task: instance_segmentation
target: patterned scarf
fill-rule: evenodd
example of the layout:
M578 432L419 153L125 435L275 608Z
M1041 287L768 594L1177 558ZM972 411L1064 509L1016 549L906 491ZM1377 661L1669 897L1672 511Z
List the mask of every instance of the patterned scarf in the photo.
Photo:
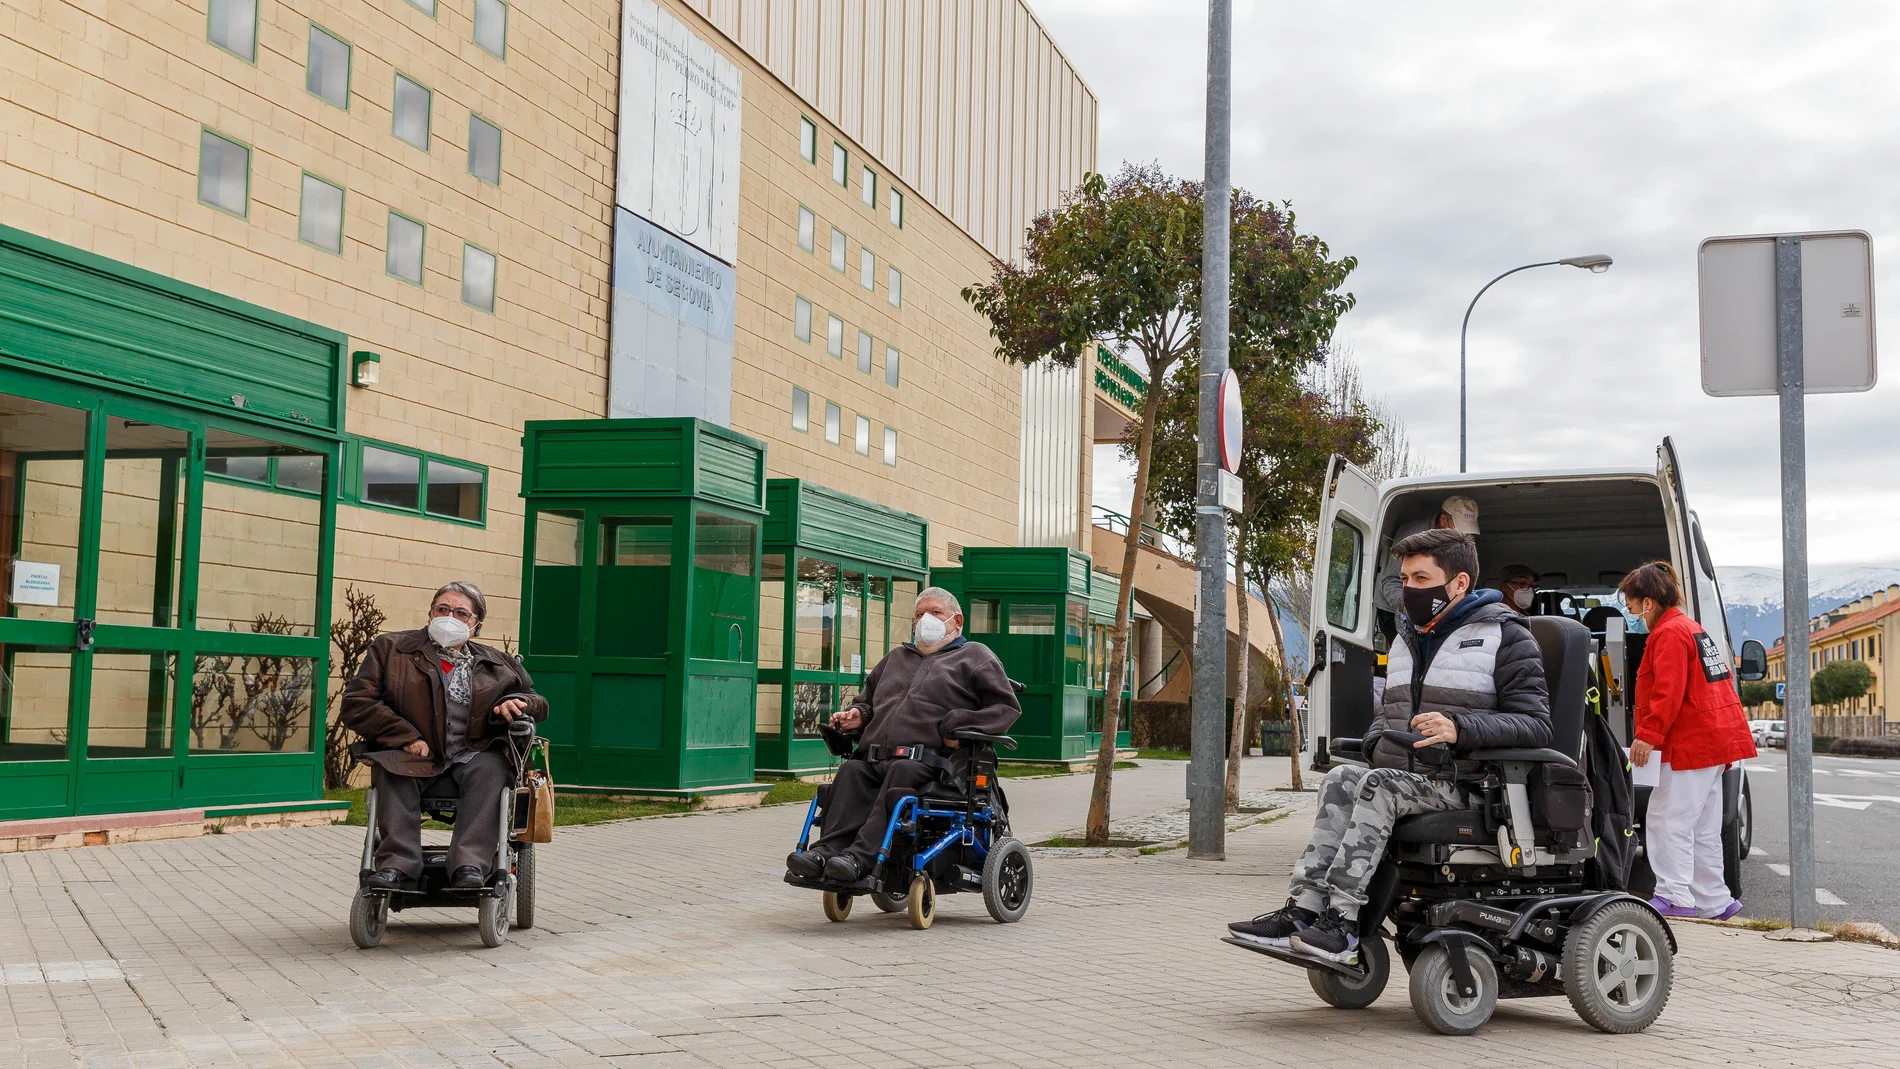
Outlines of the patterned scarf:
M452 650L438 646L438 661L451 662L451 667L445 674L445 685L448 697L453 701L465 705L469 704L472 697L471 674L474 657L465 645Z

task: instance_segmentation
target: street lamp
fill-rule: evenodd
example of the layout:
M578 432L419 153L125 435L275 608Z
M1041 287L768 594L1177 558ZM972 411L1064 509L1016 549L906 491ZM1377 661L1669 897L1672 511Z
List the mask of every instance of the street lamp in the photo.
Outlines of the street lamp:
M1524 265L1507 271L1495 277L1479 290L1468 307L1461 327L1460 348L1460 474L1467 472L1467 397L1466 334L1471 314L1478 300L1494 284L1512 274L1537 267L1563 265L1586 269L1595 274L1600 274L1608 270L1614 262L1610 256L1602 254L1589 254L1581 256Z

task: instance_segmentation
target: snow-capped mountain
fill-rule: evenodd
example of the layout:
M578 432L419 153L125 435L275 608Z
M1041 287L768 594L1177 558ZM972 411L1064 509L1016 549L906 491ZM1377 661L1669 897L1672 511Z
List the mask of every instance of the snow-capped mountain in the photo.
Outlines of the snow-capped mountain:
M1745 638L1753 638L1771 646L1783 633L1783 571L1778 567L1746 566L1716 567L1721 586L1732 641L1738 644ZM1809 615L1818 615L1900 581L1900 562L1811 566L1809 577Z

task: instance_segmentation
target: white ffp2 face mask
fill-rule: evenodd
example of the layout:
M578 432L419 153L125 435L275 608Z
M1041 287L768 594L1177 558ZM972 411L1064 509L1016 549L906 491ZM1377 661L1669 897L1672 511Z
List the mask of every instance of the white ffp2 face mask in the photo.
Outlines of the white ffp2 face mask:
M432 640L444 648L453 649L465 644L471 636L470 626L451 616L433 617L426 628Z
M914 624L914 639L919 646L934 646L943 641L947 633L947 626L942 620L934 615L926 613Z
M1529 609L1533 603L1535 595L1533 590L1517 589L1511 593L1512 603L1520 610Z

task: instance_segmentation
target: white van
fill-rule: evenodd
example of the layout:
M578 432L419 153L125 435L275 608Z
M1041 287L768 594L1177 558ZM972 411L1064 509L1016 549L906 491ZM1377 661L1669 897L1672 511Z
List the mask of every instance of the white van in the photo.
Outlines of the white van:
M1525 564L1543 576L1530 614L1568 615L1588 625L1609 679L1597 679L1612 728L1627 749L1634 726L1629 701L1645 636L1629 633L1616 589L1626 572L1649 560L1669 560L1685 581L1683 610L1701 623L1733 660L1721 594L1698 518L1689 507L1673 444L1665 437L1654 469L1594 469L1416 477L1378 483L1337 455L1331 461L1317 530L1312 596L1307 631L1313 646L1302 759L1321 772L1337 761L1358 762L1357 743L1371 722L1393 617L1374 605L1373 595L1396 531L1430 524L1447 496L1466 495L1478 504L1480 586L1497 586L1498 571L1511 564ZM1726 775L1724 839L1730 889L1740 898L1740 863L1752 845L1752 804L1744 770L1737 766ZM1759 679L1765 672L1765 652L1759 642L1745 641L1734 679ZM1650 894L1648 864L1640 862L1630 889L1644 898ZM1650 792L1638 775L1635 822L1640 826Z

